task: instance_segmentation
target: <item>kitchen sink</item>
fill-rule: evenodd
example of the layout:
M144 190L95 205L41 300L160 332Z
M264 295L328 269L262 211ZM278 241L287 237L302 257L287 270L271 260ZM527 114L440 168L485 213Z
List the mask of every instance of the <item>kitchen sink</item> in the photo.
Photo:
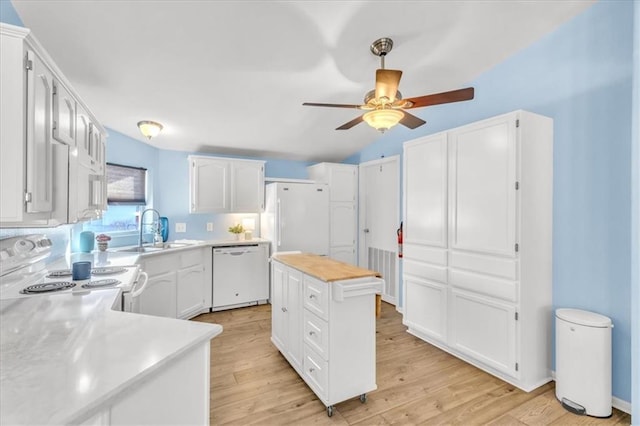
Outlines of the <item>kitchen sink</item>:
M128 247L115 250L118 252L141 253L148 253L162 251L168 249L180 248L189 246L190 244L185 243L167 242L166 243L154 245L147 245L140 247L136 246L132 247Z

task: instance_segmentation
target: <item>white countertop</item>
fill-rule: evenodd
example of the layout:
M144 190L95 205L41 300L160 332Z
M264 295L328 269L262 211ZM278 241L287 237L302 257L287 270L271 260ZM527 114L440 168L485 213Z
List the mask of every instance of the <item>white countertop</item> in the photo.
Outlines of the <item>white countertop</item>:
M4 300L0 302L0 424L65 424L80 420L109 405L122 390L135 385L190 349L213 338L222 332L221 325L209 324L120 312L110 310L120 293L118 289L105 289L75 295L63 294Z
M254 238L250 240L210 240L193 242L183 247L172 248L156 251L140 253L123 252L119 251L124 247L110 247L106 252L101 252L96 250L90 253L73 253L67 261L68 269L73 262L80 261L91 261L93 267L117 266L124 266L136 264L140 258L146 258L183 250L187 250L202 247L216 247L236 245L269 244L269 240L258 238ZM179 242L182 240L177 240L174 242Z

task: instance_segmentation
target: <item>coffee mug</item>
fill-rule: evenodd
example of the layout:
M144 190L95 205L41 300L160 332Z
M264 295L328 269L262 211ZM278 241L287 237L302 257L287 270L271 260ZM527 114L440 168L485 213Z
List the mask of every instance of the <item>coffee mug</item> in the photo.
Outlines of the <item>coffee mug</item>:
M89 261L82 261L73 263L72 268L72 280L85 280L90 279L91 275L91 271L92 263Z

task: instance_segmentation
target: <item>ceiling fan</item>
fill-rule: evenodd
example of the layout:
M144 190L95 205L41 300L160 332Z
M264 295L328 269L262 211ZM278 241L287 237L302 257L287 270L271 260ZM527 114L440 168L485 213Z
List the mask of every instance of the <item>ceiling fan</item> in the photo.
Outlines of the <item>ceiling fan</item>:
M389 38L380 38L371 44L370 49L373 54L380 57L381 63L381 68L376 70L376 84L375 89L368 92L365 96L363 105L351 104L303 103L304 106L312 106L346 108L353 108L368 111L362 115L340 126L335 130L347 130L364 121L381 132L385 131L399 123L413 130L427 122L409 113L404 110L435 105L474 99L474 87L416 97L403 99L398 87L402 72L398 70L385 69L385 57L391 50L394 42Z

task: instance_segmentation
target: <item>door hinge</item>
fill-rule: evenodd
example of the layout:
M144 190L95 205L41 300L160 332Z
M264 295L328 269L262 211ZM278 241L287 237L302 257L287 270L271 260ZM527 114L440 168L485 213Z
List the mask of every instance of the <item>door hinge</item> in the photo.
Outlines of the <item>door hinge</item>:
M515 189L518 190L519 190L519 182L515 182Z
M519 318L519 316L518 312L515 312L515 313L514 317L515 315L515 317L516 322Z
M25 58L25 69L28 70L33 70L33 61Z
M516 128L518 128L520 124L520 120L518 118L516 121Z
M30 192L26 192L24 198L26 203L28 203L32 201L32 194Z
M515 252L518 252L519 250L519 244L516 243L515 246Z
M515 363L515 371L518 371L519 369L519 364L517 363Z
M55 120L53 120L53 122L52 126L53 130L57 129L57 121Z
M57 94L57 85L55 84L53 84L52 89L52 94L55 95Z

